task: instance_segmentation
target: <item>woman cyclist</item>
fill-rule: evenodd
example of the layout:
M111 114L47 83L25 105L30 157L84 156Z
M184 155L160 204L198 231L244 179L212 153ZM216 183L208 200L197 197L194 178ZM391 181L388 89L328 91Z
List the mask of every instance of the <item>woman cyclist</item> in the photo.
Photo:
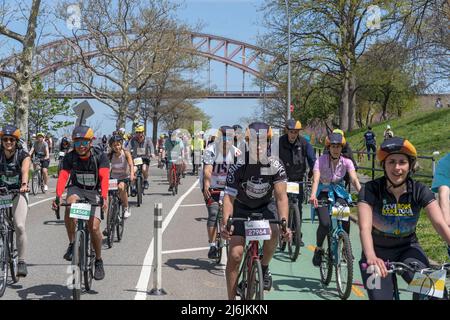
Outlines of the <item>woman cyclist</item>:
M314 253L313 262L313 266L320 266L323 252L322 247L324 241L330 229L331 220L328 206L318 206L318 200L323 200L332 199L334 203L338 202L345 205L352 202L352 198L345 189L344 184L344 177L348 172L352 184L358 192L361 188L352 160L342 155L342 150L346 143L345 139L341 133L331 133L326 139L325 144L328 152L317 159L313 171L313 182L310 201L317 210L319 217L319 225L316 236L317 246ZM348 234L350 231L350 222L343 222L344 229Z
M13 201L13 206L14 224L16 233L18 250L18 268L17 277L27 277L27 266L25 262L25 252L27 241L25 226L28 210L28 177L31 161L29 154L22 149L18 144L20 137L20 130L11 125L6 125L0 132L1 141L0 156L0 183L1 187L11 190L20 190L20 194L14 196Z
M121 200L124 210L124 217L126 218L130 217L131 213L129 208L127 190L127 184L130 179L132 183L135 179L135 175L134 166L133 162L132 157L129 151L123 149L123 137L119 135L115 135L110 138L109 145L111 150L109 154L109 157L111 165L111 170L110 179L117 179L119 183L118 184L119 196Z
M370 265L375 265L381 275L379 288L369 289L367 281L371 275L361 267L361 274L370 300L393 300L393 288L392 275L388 274L384 261L402 262L406 264L416 261L421 269L429 266L429 262L417 239L415 231L419 218L421 209L424 208L435 229L446 242L450 245L450 230L446 223L433 193L425 185L412 179L411 175L415 166L417 155L416 149L408 140L398 137L394 137L383 142L377 152L377 157L384 171L384 176L369 182L362 189L359 194L358 209L360 234L363 250L361 262ZM408 284L413 278L413 273L406 272L401 275ZM420 295L414 293L413 298L417 299Z

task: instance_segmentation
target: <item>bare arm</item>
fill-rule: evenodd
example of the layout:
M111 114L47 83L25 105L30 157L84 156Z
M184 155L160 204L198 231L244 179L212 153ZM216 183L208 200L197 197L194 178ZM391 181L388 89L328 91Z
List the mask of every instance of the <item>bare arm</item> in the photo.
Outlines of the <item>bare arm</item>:
M441 237L446 243L450 245L450 229L445 220L437 201L433 201L425 207L425 210L434 228Z
M349 175L351 179L352 184L357 191L358 192L360 191L361 187L360 183L355 170L351 170L353 171L349 171Z
M228 218L233 216L233 207L235 199L235 198L229 195L230 194L226 194L224 195L223 204L223 212L222 225L225 226L226 226L228 219Z
M127 162L129 166L130 170L130 178L132 182L134 179L135 173L135 169L131 154L129 151L126 150L124 151L126 156Z
M319 170L315 170L314 172L313 170L313 181L310 199L310 203L312 200L312 203L316 209L318 206L317 198L316 196L320 179L320 172Z
M211 196L209 190L211 183L211 178L213 167L212 165L205 165L203 171L203 179L204 191L204 196L205 200L210 198Z
M440 187L439 188L439 197L438 195L439 200L439 204L446 223L449 227L450 225L450 188L447 186L442 186Z
M31 158L30 157L26 157L23 161L22 163L21 172L22 179L21 183L23 184L23 183L27 184L28 182L30 166L31 162Z
M276 201L278 213L280 220L284 218L287 222L288 220L288 207L289 209L288 203L287 190L286 192L287 186L288 185L284 182L280 182L275 184L274 185L274 194Z

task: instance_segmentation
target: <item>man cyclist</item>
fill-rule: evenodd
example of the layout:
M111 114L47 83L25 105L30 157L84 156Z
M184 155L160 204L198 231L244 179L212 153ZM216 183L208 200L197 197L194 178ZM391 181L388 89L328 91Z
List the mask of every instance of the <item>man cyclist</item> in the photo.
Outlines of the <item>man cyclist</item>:
M222 223L223 237L229 240L229 252L226 270L226 276L228 297L231 301L236 295L239 268L243 255L245 240L245 231L243 221L233 221L230 233L226 227L229 217L247 218L249 213L261 212L265 219L275 219L277 214L272 198L272 193L274 194L279 218L288 221L288 200L286 190L287 177L284 167L280 161L270 156L270 140L272 136L272 130L270 126L261 122L254 122L249 125L246 134L246 139L249 139L249 151L246 156L246 162L239 162L228 169L223 208L223 218ZM264 242L263 249L262 266L264 278L264 290L270 290L272 283L272 278L269 268L270 261L276 249L278 241L278 225L271 224L271 239ZM285 238L290 236L290 230L286 228Z
M171 163L175 163L178 176L180 176L182 171L182 160L184 156L184 148L183 143L177 135L175 131L169 131L168 133L169 137L167 138L165 143L166 157L167 178L170 183L170 175ZM168 192L172 191L172 186L169 186Z
M280 137L279 142L279 156L282 161L285 168L288 179L291 182L299 182L303 181L306 171L306 166L308 165L310 174L307 176L312 177L312 170L315 164L316 158L312 145L308 142L300 135L300 131L302 128L300 121L291 119L286 122L285 130L286 128L286 134ZM304 196L303 187L301 183L298 196L298 205L300 214L300 218L302 221L302 205ZM299 245L304 246L303 241L301 241Z
M44 187L44 191L48 191L48 170L50 163L50 153L48 144L44 141L45 137L45 133L40 132L36 134L37 140L33 145L29 153L32 159L34 154L39 160L41 165L43 175ZM36 170L36 165L33 164L33 169Z
M57 182L56 193L56 198L52 206L56 210L68 182L66 202L70 204L86 199L91 203L99 203L103 198L102 210L106 212L108 205L107 199L108 199L109 176L110 164L107 154L100 151L93 147L94 132L89 126L79 126L74 128L72 135L74 149L64 156L63 165ZM101 218L100 211L93 207L88 225L93 247L96 255L94 279L98 280L102 280L105 275L101 253L102 243L102 234L100 230ZM69 245L66 253L63 258L68 261L72 261L73 247L76 230L76 219L69 218L70 207L66 207L65 216L65 224L69 240Z
M390 125L387 125L386 129L383 134L384 140L386 140L394 137L394 134L392 130Z
M205 150L203 162L204 166L203 171L203 193L208 212L207 229L209 244L208 258L213 259L217 256L216 237L216 222L219 209L219 194L210 194L211 189L215 191L221 191L225 189L228 170L230 166L235 163L237 158L240 154L240 150L233 146L233 141L234 133L232 127L228 126L223 126L219 128L218 139Z
M165 134L161 134L158 140L157 141L158 159L158 166L159 168L163 168L164 164L165 154Z
M13 202L13 218L16 234L18 253L18 266L17 277L26 277L28 272L25 260L25 256L27 244L27 237L25 228L28 209L28 178L31 161L29 154L17 143L20 138L20 130L12 125L5 125L0 132L1 143L0 156L0 186L12 190L20 189L20 194L14 195Z
M149 189L148 177L149 179L150 158L155 156L154 146L150 138L145 136L145 129L143 125L141 125L136 127L135 132L136 135L129 141L128 148L132 155L133 159L138 158L138 157L142 158L143 162L142 170L144 178L144 189Z

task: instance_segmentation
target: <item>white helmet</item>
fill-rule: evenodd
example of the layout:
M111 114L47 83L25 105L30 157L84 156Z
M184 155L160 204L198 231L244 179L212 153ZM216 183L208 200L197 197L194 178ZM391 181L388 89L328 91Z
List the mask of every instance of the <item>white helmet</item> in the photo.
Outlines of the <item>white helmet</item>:
M387 125L387 129L391 129L391 126L389 125Z
M124 128L120 128L119 131L120 133L124 134L126 131L126 129Z

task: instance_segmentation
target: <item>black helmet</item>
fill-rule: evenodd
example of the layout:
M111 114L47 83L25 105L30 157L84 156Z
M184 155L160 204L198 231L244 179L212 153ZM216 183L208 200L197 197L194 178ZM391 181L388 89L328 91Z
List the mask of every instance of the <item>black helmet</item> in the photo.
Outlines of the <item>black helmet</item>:
M123 137L121 135L117 134L115 135L114 135L110 138L109 143L110 147L114 142L123 142Z
M61 141L63 143L69 143L69 139L67 137L63 137Z

